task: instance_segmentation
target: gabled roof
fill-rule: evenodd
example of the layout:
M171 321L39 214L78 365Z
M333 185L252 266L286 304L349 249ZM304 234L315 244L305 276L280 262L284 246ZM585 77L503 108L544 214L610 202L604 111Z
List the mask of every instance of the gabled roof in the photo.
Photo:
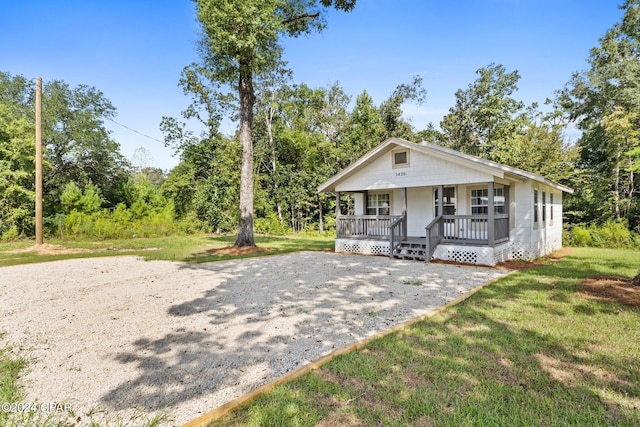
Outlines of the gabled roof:
M364 168L375 159L397 147L402 147L419 152L429 156L458 163L472 169L500 176L505 176L518 180L529 179L568 193L573 193L573 189L554 182L539 175L516 168L508 166L437 145L425 142L415 143L399 138L392 137L384 141L346 168L322 184L318 188L318 192L334 192L337 184Z

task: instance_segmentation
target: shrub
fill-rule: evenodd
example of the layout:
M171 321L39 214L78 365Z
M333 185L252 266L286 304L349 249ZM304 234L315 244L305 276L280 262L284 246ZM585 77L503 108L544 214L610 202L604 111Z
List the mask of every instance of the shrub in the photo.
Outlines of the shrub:
M580 226L574 226L570 232L569 244L573 246L581 246L607 248L640 248L640 235L629 230L624 223L617 221L607 221L604 225L600 226L592 225L588 227Z
M20 235L18 231L16 226L12 226L4 231L2 235L0 237L0 241L6 242L7 241L16 240Z
M180 220L177 225L179 234L194 234L198 232L211 232L211 227L209 227L203 222L199 220L195 213L196 212L191 211L185 215Z
M575 246L592 246L593 240L592 242L591 233L589 229L581 226L574 226L570 234L572 237L570 240L570 245Z
M256 218L254 224L256 233L261 234L280 235L284 235L288 233L288 231L279 219L275 213L270 213L267 218Z

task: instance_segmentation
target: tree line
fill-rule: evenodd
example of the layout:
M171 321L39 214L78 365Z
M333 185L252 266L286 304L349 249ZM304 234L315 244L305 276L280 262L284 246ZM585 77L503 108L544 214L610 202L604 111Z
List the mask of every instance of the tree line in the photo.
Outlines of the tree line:
M602 36L588 57L589 68L575 73L553 99L527 106L516 97L520 72L492 63L477 70L477 79L455 93L455 103L437 126L416 129L403 115L403 104L426 102L427 87L419 75L409 82L400 82L384 101L377 105L366 91L354 96L345 92L338 82L318 89L295 81L278 53L268 56L271 42L282 34L296 35L309 31L323 18L299 9L278 12L274 31L252 64L263 64L251 71L251 102L249 127L227 136L219 128L225 116L242 123L243 107L238 90L239 64L224 52L204 49L203 61L186 67L179 83L191 101L180 118L164 117L160 125L167 143L179 155L180 163L168 173L149 167L134 166L120 152L120 145L111 138L103 123L116 115L116 109L98 89L86 86L71 87L61 80L45 82L43 95L44 189L45 228L49 235L101 237L166 234L199 230L231 232L243 224L241 175L251 174L252 231L271 233L331 230L335 221L335 198L316 192L317 186L391 135L416 142L424 140L540 174L577 190L565 200L565 220L569 226L601 224L614 219L632 231L640 228L640 178L640 0L627 0L621 7L625 16ZM34 235L34 86L29 79L0 72L0 238L5 240ZM322 2L322 6L348 11L356 2ZM580 130L580 139L571 142L567 136L569 126ZM190 131L189 121L197 121L205 131L196 135ZM214 28L203 36L209 44L219 36ZM206 8L200 9L203 26L211 17ZM241 160L250 151L250 171ZM250 135L250 146L240 141ZM221 67L224 60L235 66Z

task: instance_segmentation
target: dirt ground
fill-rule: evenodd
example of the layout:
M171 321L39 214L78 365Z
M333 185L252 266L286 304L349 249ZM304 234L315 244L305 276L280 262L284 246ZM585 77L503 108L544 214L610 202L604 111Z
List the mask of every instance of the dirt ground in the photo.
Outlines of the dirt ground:
M640 287L633 284L631 279L623 277L613 276L597 276L585 280L580 283L578 288L580 292L589 298L610 302L616 302L631 306L640 307Z
M5 253L23 253L32 252L39 255L49 255L68 254L88 252L95 252L95 250L86 249L80 248L68 248L60 245L48 244L47 243L40 245L35 245L24 248L8 251Z
M272 248L267 248L255 246L240 247L232 246L226 246L228 247L216 248L206 250L206 253L213 255L228 255L233 256L246 255L267 252L272 252L276 250Z
M640 307L640 286L636 285L631 278L616 276L596 276L583 280L578 286L578 290L586 297L609 302L616 302L631 306ZM559 251L556 251L546 258L529 262L515 261L509 261L499 264L496 268L504 268L510 270L526 270L540 265L544 265L547 261L555 262L570 254L574 250L571 248L564 248Z

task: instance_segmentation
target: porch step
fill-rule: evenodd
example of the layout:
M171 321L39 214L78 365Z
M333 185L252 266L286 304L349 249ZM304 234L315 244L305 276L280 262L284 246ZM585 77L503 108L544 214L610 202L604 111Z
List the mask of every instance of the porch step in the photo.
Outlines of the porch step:
M426 244L417 242L403 241L397 245L394 249L393 253L393 257L399 259L403 259L420 260L424 261L426 258Z

